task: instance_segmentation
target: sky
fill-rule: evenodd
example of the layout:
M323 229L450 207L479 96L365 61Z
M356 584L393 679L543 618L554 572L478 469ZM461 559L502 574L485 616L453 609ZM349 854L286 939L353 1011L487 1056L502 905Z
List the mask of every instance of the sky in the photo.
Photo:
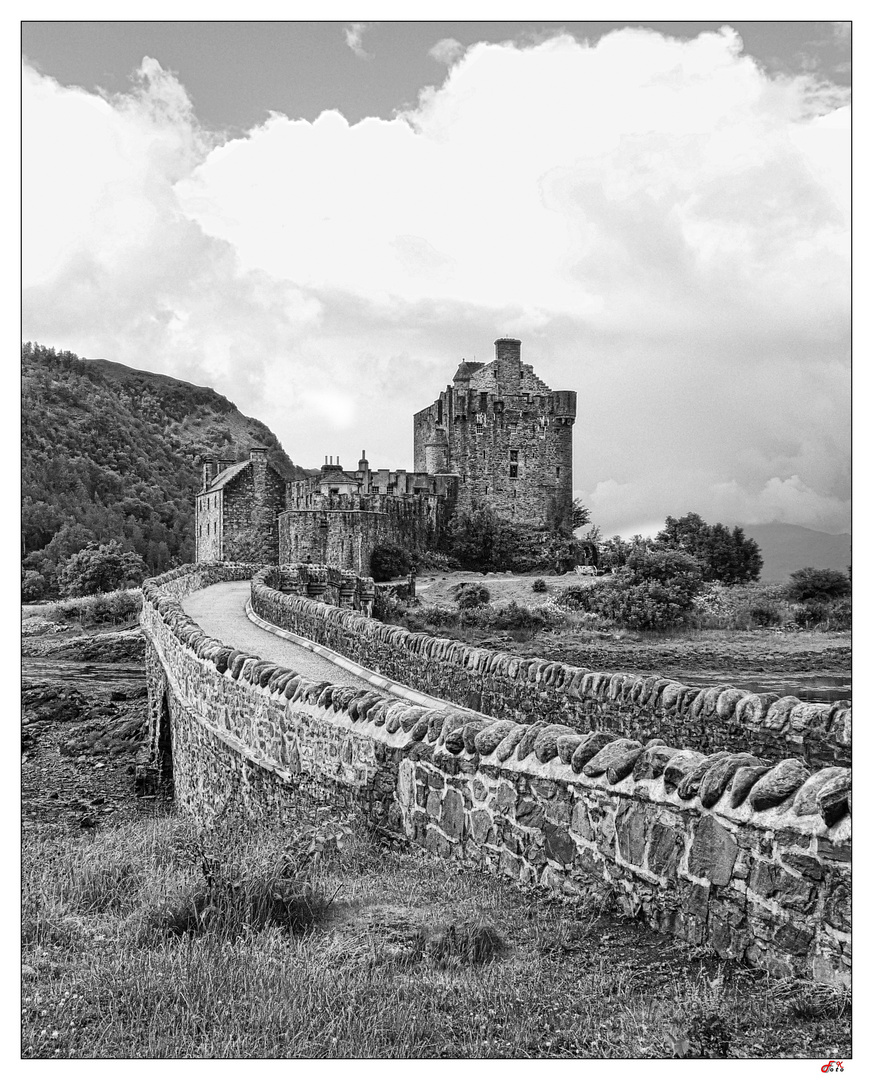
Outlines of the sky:
M272 428L296 463L313 468L330 455L353 467L364 448L373 467L412 467L412 414L432 402L463 358L489 360L498 335L521 337L523 358L554 389L575 389L574 488L606 535L656 532L666 516L693 512L728 524L784 521L830 532L849 528L850 260L850 38L847 23L41 23L22 27L23 338L211 386Z

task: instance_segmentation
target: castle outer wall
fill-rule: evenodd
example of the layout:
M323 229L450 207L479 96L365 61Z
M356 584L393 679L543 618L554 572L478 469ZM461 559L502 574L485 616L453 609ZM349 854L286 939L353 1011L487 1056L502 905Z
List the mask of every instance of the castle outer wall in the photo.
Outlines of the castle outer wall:
M488 505L504 518L517 522L543 526L570 513L573 495L572 431L576 412L576 392L551 390L521 359L521 341L503 337L495 342L496 359L489 364L461 363L452 383L431 405L414 416L414 466L417 471L459 473L459 508L468 509L476 503Z

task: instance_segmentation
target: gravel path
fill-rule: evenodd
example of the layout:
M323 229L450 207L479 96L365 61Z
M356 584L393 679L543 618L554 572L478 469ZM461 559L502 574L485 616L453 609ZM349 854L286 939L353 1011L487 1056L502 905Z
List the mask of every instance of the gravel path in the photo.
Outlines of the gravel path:
M334 684L372 689L370 684L332 663L327 659L259 628L249 621L245 613L245 605L250 596L250 581L241 581L216 584L194 593L182 600L183 609L210 635L233 647L281 664L313 681L327 681Z

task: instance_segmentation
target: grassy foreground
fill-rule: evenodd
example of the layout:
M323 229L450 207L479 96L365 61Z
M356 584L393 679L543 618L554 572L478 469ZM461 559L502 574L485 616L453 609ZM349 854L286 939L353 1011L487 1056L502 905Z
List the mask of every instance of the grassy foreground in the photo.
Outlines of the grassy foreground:
M779 982L674 942L603 910L597 901L569 904L379 838L358 821L339 819L327 812L291 831L255 829L233 821L208 834L172 813L80 835L36 824L25 829L23 859L24 908L23 1055L36 1058L289 1057L711 1057L838 1056L850 1054L850 1013L844 996Z

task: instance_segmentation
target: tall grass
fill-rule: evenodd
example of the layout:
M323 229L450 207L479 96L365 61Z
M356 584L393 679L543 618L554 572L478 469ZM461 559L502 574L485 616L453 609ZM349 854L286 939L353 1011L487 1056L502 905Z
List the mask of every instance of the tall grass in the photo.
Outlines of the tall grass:
M327 815L317 823L286 827L226 822L207 832L172 816L117 827L88 837L70 837L39 829L26 831L23 857L25 968L22 1003L23 1047L25 1057L331 1057L547 1057L590 1058L696 1056L835 1056L848 1052L848 1014L823 1011L808 994L800 1015L790 995L770 996L767 984L711 958L699 958L632 923L608 916L595 898L567 903L402 847L385 847L361 824ZM274 886L304 880L319 906L302 924L276 916ZM195 899L209 890L221 916L202 918Z
M56 623L77 623L86 628L91 627L129 623L137 618L142 604L141 589L128 589L76 598L71 598L40 606L38 614L43 619Z

